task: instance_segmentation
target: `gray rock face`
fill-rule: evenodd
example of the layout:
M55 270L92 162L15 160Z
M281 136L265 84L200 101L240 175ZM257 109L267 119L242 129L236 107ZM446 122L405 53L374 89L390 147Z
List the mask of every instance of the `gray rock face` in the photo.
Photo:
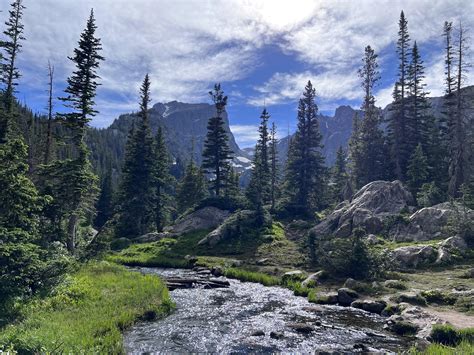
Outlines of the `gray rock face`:
M391 256L392 262L400 269L415 269L420 266L425 265L431 264L437 259L438 255L437 249L432 246L404 246L396 249L392 251Z
M343 306L350 306L359 296L357 292L348 288L342 288L338 289L338 303Z
M230 215L230 211L221 210L215 207L205 207L182 217L176 221L174 225L164 230L169 233L180 234L187 233L192 231L208 229L215 228L218 226Z
M357 300L357 301L352 302L351 307L358 308L364 310L368 312L377 314L381 314L387 305L386 301L380 300L365 300L361 301Z
M243 210L233 214L227 218L221 220L222 224L214 226L217 228L208 234L206 237L199 241L198 245L205 245L214 246L221 241L229 237L234 233L236 229L240 228L239 224L251 218L254 214L254 212L249 210Z
M456 212L452 203L446 202L430 207L422 208L410 216L407 224L398 224L390 234L395 241L421 241L437 239L444 235L444 229L448 223L449 219L455 216ZM469 219L469 216L474 219L474 211L469 210L467 213Z
M361 188L353 197L352 201L342 204L322 222L312 229L311 231L316 237L321 236L333 235L337 237L348 237L356 227L363 227L369 233L376 234L382 231L384 222L388 217L397 215L403 210L408 209L414 205L414 199L410 192L404 187L400 181L374 181Z

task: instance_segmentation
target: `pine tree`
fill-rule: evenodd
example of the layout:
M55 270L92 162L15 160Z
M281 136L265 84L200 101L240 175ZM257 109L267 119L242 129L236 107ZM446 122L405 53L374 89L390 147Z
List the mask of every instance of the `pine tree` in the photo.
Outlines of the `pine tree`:
M44 154L43 163L47 165L50 161L52 155L53 145L53 91L54 71L54 67L48 60L48 103L47 107L48 111L48 117L46 142L46 146L44 150Z
M169 189L174 180L169 172L170 168L169 156L166 147L161 126L159 128L155 139L154 152L153 183L154 187L154 206L155 226L158 231L161 231L167 220L170 201L170 196L168 192Z
M5 109L0 116L0 143L4 141L7 134L7 130L14 128L17 122L12 121L14 118L12 114L13 112L15 86L17 85L17 80L21 77L17 67L17 58L22 46L21 41L25 39L23 35L24 31L24 26L21 21L25 7L22 0L16 0L10 4L9 18L5 24L7 27L4 33L8 40L0 42L4 52L0 73L2 74L1 80L5 87L5 91L3 95L3 104Z
M459 189L466 180L468 175L467 158L467 144L465 116L465 100L461 91L462 85L464 81L464 76L470 64L466 61L467 41L467 37L461 23L458 30L456 47L455 51L456 57L456 82L454 96L453 100L454 102L448 124L450 143L449 181L448 192L450 196L455 197L459 196Z
M309 80L303 95L299 101L297 130L291 143L288 158L286 176L286 194L288 197L290 209L294 210L294 213L309 217L313 211L322 206L323 198L325 168L324 163L324 158L321 152L322 146L322 137L319 128L319 123L317 119L317 106L315 102L315 90Z
M67 243L69 251L73 253L76 247L77 226L80 216L84 210L90 208L96 188L95 183L97 179L92 172L88 157L89 151L84 141L85 132L89 122L98 112L94 109L96 90L99 84L97 70L100 63L104 58L98 53L101 49L100 39L95 37L96 26L93 11L91 10L90 16L72 57L68 58L75 64L76 69L67 80L68 85L65 91L69 96L60 98L71 111L60 116L69 127L73 135L73 148L74 156L67 163L71 166L65 170L64 180L68 181L70 185L65 185L69 190L72 204L68 219L68 239Z
M148 110L148 105L150 101L150 83L148 73L144 79L140 91L140 111L138 115L138 122L130 130L126 147L126 152L119 191L119 216L116 228L116 235L119 237L136 237L144 234L150 231L155 222L154 214L155 212L155 200L154 191L155 169L154 142L149 123Z
M348 175L346 167L346 160L347 156L342 146L341 145L338 149L335 163L331 170L331 197L333 201L337 203L343 201L345 198L345 191L348 181Z
M357 188L361 187L372 181L385 178L385 165L386 156L384 156L385 145L383 133L380 127L381 118L379 109L375 105L375 99L373 93L374 88L380 79L380 75L378 70L377 55L371 47L367 45L363 59L363 65L358 71L364 93L364 98L362 106L363 116L362 121L355 120L353 133L351 138L350 153L353 171L352 178Z
M113 198L112 175L112 170L110 166L109 166L101 184L100 194L96 206L97 214L94 223L95 228L100 230L105 224L113 215Z
M404 181L410 152L406 142L407 136L407 104L406 99L408 92L408 79L410 39L408 32L407 22L403 10L400 15L397 47L397 51L399 62L399 66L398 81L396 82L393 94L394 101L391 110L392 112L389 118L388 127L388 136L390 144L391 155L395 172L395 177L400 180Z
M207 173L213 175L213 179L211 182L211 190L213 190L216 196L220 196L222 190L226 184L226 174L232 154L228 144L228 136L225 130L223 115L227 104L227 96L225 96L220 84L215 84L214 90L209 92L216 109L216 115L208 120L207 131L203 154L203 167Z
M178 210L181 213L197 205L205 198L206 194L206 182L204 174L202 170L195 164L194 160L191 159L187 165L185 171L185 173L178 186L177 194L177 198Z
M270 117L266 108L264 108L260 117L261 121L259 127L259 138L255 148L255 153L253 163L252 173L249 185L247 191L247 197L254 206L263 205L270 202L270 186L271 182L269 152L269 144L270 138L268 130L268 121Z
M420 190L423 184L428 182L429 172L428 160L423 150L421 143L420 142L417 146L410 159L407 172L408 184L415 197Z
M278 159L277 145L278 143L276 137L276 126L274 122L272 122L272 126L270 132L269 152L270 154L270 191L271 211L275 210L277 191L278 182L279 178Z
M27 147L22 138L9 138L6 142L0 145L0 194L0 309L3 313L2 306L5 301L11 297L29 294L41 286L46 258L46 252L41 247L42 242L39 234L40 214L43 202L32 182L27 176L28 167L27 162Z

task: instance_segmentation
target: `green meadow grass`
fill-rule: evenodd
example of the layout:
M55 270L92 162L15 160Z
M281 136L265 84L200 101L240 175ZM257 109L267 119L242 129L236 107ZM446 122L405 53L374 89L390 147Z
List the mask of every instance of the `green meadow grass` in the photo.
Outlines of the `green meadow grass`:
M174 307L164 283L157 277L150 275L143 275L126 269L122 266L105 262L97 262L84 265L78 272L70 276L48 297L29 302L22 311L23 316L15 323L9 325L0 330L0 348L13 350L21 354L42 353L107 353L118 354L123 353L122 331L140 319L147 320L156 319L169 313Z

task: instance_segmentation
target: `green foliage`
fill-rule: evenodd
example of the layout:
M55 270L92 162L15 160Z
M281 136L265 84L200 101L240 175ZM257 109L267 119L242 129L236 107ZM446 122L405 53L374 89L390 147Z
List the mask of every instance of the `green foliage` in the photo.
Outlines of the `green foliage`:
M214 207L218 208L222 210L227 210L233 212L237 210L245 207L245 203L242 199L231 196L211 196L204 199L197 205L195 209L200 209L206 207Z
M411 323L403 321L397 321L391 326L393 331L397 334L400 335L404 336L413 335L418 331L418 327L415 325Z
M72 275L48 297L31 301L23 308L24 318L21 322L7 326L0 331L0 344L21 353L123 353L121 332L140 319L155 319L168 313L174 307L164 283L154 276L129 271L120 266L103 262L88 264Z
M474 343L474 328L457 329L450 325L442 325L438 324L434 325L430 335L431 340L436 343L451 346L456 346L463 342L473 345Z
M205 168L207 172L214 175L214 178L211 182L211 188L217 197L221 195L221 190L225 187L226 181L226 174L232 154L228 144L228 136L226 130L225 132L223 115L227 102L227 96L225 96L220 84L215 84L213 91L209 92L216 109L216 115L210 118L207 127L208 131L206 137L203 154L203 168Z
M191 160L186 167L185 173L178 186L177 197L178 211L182 213L183 212L190 208L193 208L197 205L203 200L207 193L206 180L202 170L196 166L193 160Z
M421 292L421 296L425 298L428 303L434 303L440 305L452 305L456 303L457 297L451 295L443 292L439 290L431 290L427 291L423 291Z
M324 184L326 169L324 165L324 158L321 151L322 145L322 138L317 117L317 106L315 102L315 90L309 80L303 95L299 101L297 130L289 146L286 173L285 191L286 199L286 210L291 211L294 216L298 215L306 217L310 217L315 209L322 207L323 201Z
M440 189L436 185L434 181L429 183L423 183L419 191L416 196L417 202L419 206L424 207L429 207L442 202L445 199Z
M101 185L100 194L96 206L97 213L96 217L94 221L94 225L97 229L101 229L104 225L111 217L113 214L113 197L112 176L112 172L110 166L102 181Z
M233 278L246 282L253 282L262 284L266 286L272 286L281 284L279 278L262 273L250 271L245 270L237 268L227 268L224 273L226 277Z
M319 243L315 256L318 263L325 269L335 276L344 277L350 277L356 279L366 279L376 277L381 271L380 261L375 251L370 249L365 243L362 238L365 233L363 230L357 229L351 237L347 238L335 238Z
M409 186L412 192L416 195L420 189L422 185L426 183L429 175L428 170L428 161L420 142L417 146L415 150L411 156L409 161L407 173L408 181Z
M347 155L342 146L340 146L337 152L336 161L334 165L331 170L331 200L336 203L343 201L347 197L346 192L346 187L349 182L349 177L347 172L346 163Z

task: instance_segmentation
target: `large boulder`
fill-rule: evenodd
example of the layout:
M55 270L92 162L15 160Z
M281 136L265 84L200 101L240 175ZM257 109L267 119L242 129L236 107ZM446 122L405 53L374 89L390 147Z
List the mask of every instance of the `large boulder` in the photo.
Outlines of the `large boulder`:
M226 210L222 210L218 208L209 206L197 210L193 212L181 217L176 221L174 225L165 229L165 232L173 234L181 234L199 230L212 229L217 227L224 222L224 221L230 214L230 212Z
M407 246L398 248L392 251L391 254L392 265L399 269L415 269L421 266L428 265L436 261L438 254L437 249L432 246L428 245L421 245L419 246Z
M338 294L338 303L343 306L350 306L359 296L357 292L348 288L341 288L337 290Z
M229 217L225 219L224 223L219 225L204 238L199 241L197 245L205 245L214 246L224 239L231 238L236 235L240 235L241 231L244 226L252 221L255 216L255 212L248 210L243 210L233 214Z
M315 237L333 235L339 237L346 237L352 234L353 230L358 227L363 227L369 233L375 234L379 233L383 230L385 220L390 217L399 215L403 210L410 210L415 203L413 196L399 181L387 182L389 181L374 181L364 186L355 194L350 202L346 202L339 204L333 212L323 221L312 229L311 232Z
M397 224L390 232L391 237L396 241L402 242L405 241L423 241L441 238L445 232L445 228L451 218L455 217L457 207L448 201L434 206L422 208L411 215L406 224ZM466 212L469 218L474 219L474 211L468 209Z

